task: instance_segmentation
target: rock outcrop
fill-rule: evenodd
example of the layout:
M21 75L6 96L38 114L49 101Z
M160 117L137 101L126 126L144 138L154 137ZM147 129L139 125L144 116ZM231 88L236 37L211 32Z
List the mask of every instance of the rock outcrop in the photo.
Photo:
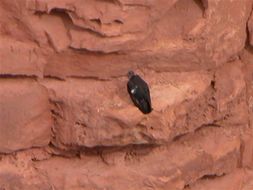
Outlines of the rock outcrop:
M169 189L174 190L253 189L253 31L252 0L156 0L21 0L17 1L1 0L0 5L0 190L25 189L60 190L99 189L120 190ZM148 82L154 110L145 116L133 104L126 90L127 78L126 73L132 69Z

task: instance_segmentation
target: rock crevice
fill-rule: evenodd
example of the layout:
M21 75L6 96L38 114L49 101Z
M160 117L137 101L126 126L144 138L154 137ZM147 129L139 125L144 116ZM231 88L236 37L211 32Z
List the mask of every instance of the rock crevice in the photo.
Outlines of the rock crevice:
M189 190L234 189L248 190L253 188L253 97L252 4L252 0L229 1L223 0L156 0L25 0L15 1L1 0L0 5L0 189L10 190L15 189L47 190L66 189L84 189L137 190L156 189ZM153 107L152 113L144 115L134 106L126 90L127 74L128 70L134 70L149 84Z

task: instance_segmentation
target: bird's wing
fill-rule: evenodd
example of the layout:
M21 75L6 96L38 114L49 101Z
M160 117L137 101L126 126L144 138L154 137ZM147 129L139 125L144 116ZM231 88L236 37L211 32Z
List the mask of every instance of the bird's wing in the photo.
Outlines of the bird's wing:
M131 91L135 86L135 84L131 81L130 80L127 84L127 86L128 92L134 104L138 107L140 107L140 103L136 97L131 93Z
M145 86L144 90L145 92L145 98L146 100L149 104L151 107L151 100L149 88L148 86Z
M150 98L149 93L146 93L145 88L144 90L143 86L142 86L138 88L137 94L139 95L137 99L137 97L134 97L135 100L133 101L136 101L137 108L138 106L140 110L142 110L143 113L148 113L150 112L152 108L151 107L151 103L148 99Z
M149 113L151 110L151 101L149 89L147 83L137 75L136 75L130 79L127 84L128 92L134 104L144 113ZM137 85L136 91L133 95L131 92L131 91L133 88L134 90Z
M141 109L143 113L149 113L151 110L151 108L149 104L146 100L142 99L140 102L140 109Z
M145 102L146 100L151 108L151 100L150 93L148 85L143 79L139 78L139 82L141 87L142 87L144 94L143 92L143 97L145 100Z

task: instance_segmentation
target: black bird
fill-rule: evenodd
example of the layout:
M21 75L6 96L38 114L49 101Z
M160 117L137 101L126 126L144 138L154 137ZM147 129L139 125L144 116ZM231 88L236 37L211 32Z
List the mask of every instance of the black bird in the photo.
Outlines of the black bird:
M127 86L128 92L134 104L145 114L147 114L151 112L152 111L150 94L148 85L140 76L136 74L132 71L129 71L128 74L129 82L128 80Z

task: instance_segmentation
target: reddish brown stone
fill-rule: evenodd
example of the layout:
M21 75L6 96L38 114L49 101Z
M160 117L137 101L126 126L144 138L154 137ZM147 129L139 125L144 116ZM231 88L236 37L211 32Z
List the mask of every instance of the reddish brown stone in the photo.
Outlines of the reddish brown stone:
M10 75L33 76L37 76L42 77L43 75L43 70L45 62L45 59L40 55L39 51L40 51L34 43L26 43L14 40L15 39L9 38L5 38L0 36L0 61L1 59L0 66L0 75L4 75L6 76Z
M51 92L51 100L55 105L53 109L55 114L55 127L54 125L56 139L55 144L59 144L90 147L101 146L122 146L132 144L162 144L172 140L175 136L190 132L204 124L212 123L214 116L214 110L205 107L207 99L212 97L211 80L211 75L205 72L174 73L148 74L144 76L150 86L153 110L151 114L145 115L136 108L131 101L126 89L127 77L112 81L98 81L90 79L83 80L77 79L73 79L66 81L55 81L50 79L43 83ZM193 104L201 104L197 107ZM195 121L198 116L198 123Z
M50 137L50 130L52 123L50 112L49 102L48 97L47 90L36 82L32 80L26 79L21 80L11 79L0 79L0 140L0 152L4 153L8 153L22 149L45 146L49 143Z
M0 154L0 190L35 189L49 190L58 189L84 189L137 190L141 189L202 190L227 190L252 190L253 144L253 68L252 33L253 29L252 0L84 0L22 0L16 1L0 0ZM150 85L153 108L152 114L144 115L132 104L126 89L127 78L126 74L129 70L133 70L144 78Z
M113 152L102 151L100 157L95 157L85 156L81 159L67 159L55 157L49 160L37 163L36 167L47 174L53 186L57 189L72 189L76 187L87 189L95 189L107 188L112 190L121 189L140 189L140 190L149 188L158 189L170 189L181 190L185 186L206 175L216 175L218 176L229 173L236 168L239 156L240 141L236 130L232 133L222 129L210 127L199 131L193 135L175 142L172 146L154 149L142 154L141 151L130 149L123 150L119 153Z
M7 157L3 159L2 159L0 163L0 189L7 190L19 190L23 189L36 190L53 190L53 188L48 180L46 176L41 173L30 164L29 164L27 160L23 160L19 158L19 160L15 160L15 158L11 157Z
M204 179L199 181L191 187L190 188L186 188L186 190L215 190L220 189L239 190L251 190L253 187L253 171L240 169L237 170L231 174L220 177L217 176L212 178L211 175L209 180L208 177Z

